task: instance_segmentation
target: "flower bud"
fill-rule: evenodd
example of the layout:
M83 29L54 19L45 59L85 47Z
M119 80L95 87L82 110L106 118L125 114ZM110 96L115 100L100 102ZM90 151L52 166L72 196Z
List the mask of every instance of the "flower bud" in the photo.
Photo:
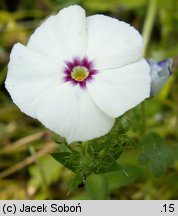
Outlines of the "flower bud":
M151 84L151 91L150 96L153 96L157 94L168 79L172 74L171 68L172 66L173 61L172 58L170 58L158 62L153 59L147 59L147 63L148 62L150 66Z

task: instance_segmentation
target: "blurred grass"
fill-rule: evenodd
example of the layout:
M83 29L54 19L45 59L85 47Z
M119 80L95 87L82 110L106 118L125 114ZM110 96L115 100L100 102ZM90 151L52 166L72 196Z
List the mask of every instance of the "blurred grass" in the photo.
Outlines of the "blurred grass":
M26 43L30 35L41 22L47 16L56 12L62 8L71 4L79 4L85 8L88 15L96 13L103 13L127 22L134 25L141 33L149 0L89 0L33 0L1 0L0 3L0 199L88 199L88 196L82 185L77 191L72 193L67 196L70 184L73 174L68 170L64 168L48 155L49 152L53 152L57 147L53 142L55 135L42 127L40 123L32 119L20 112L18 108L13 104L7 92L4 87L4 81L6 76L10 50L16 42ZM148 45L147 56L160 60L169 57L173 57L174 61L173 72L173 76L162 90L158 96L145 102L147 119L147 132L154 131L160 134L174 153L175 161L160 178L153 178L149 173L146 167L138 166L138 153L136 149L127 150L121 157L121 161L125 169L129 174L129 178L121 172L113 173L108 176L109 181L110 199L178 199L178 95L178 45L177 41L178 37L178 0L158 0L158 10L156 14L156 20L153 27L150 44ZM129 133L137 140L139 135L141 118L140 111L140 107L137 107L127 114L131 120L133 125L133 130ZM43 183L44 177L46 182L45 187Z

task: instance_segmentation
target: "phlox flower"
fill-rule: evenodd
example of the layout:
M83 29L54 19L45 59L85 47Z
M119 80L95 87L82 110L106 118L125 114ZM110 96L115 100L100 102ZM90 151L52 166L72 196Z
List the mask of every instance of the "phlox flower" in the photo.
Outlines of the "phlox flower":
M30 38L26 46L19 43L15 44L12 50L8 67L8 72L5 84L15 104L19 107L21 111L32 117L37 119L48 128L67 139L68 143L75 141L84 141L99 137L107 133L113 126L116 118L124 113L138 104L150 95L150 71L148 63L142 58L143 41L141 36L137 30L126 23L104 15L95 15L86 17L85 12L80 6L75 5L66 8L62 10L56 15L51 16L39 26Z

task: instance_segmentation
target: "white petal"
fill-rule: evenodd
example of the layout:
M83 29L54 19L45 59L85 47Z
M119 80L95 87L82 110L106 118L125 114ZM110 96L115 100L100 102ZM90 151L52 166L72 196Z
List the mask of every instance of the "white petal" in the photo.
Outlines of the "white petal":
M150 95L150 84L151 80L149 72L149 67L148 63L144 60L139 61L131 64L127 66L115 69L107 70L102 71L96 75L94 80L87 85L92 98L102 111L103 110L107 114L112 117L117 117L121 115L138 104Z
M92 139L103 135L107 133L112 127L114 123L114 119L109 117L100 110L95 104L92 100L87 90L88 89L83 90L78 86L73 86L69 83L66 83L58 89L56 89L55 93L51 95L51 91L48 92L49 95L46 96L37 111L37 117L45 126L59 134L67 139L68 143L75 141L84 141Z
M56 58L52 58L49 56L40 54L31 50L20 44L16 44L13 48L10 57L10 61L8 67L8 72L7 77L5 83L6 87L10 94L14 102L18 105L21 110L32 117L36 117L36 107L38 107L41 102L40 98L43 98L48 90L53 87L58 87L63 84L62 79L62 73L61 73L63 65Z
M52 58L48 56L40 54L20 44L16 44L13 49L10 58L10 62L8 66L8 73L5 84L13 100L23 112L41 121L46 127L67 138L68 142L77 141L84 141L104 135L111 129L114 123L114 119L109 117L98 108L92 100L87 90L83 90L78 86L74 86L70 83L61 84L60 70L60 65L58 61L56 63L56 58Z
M102 15L95 15L87 18L88 36L88 43L87 56L91 59L95 60L96 64L96 69L109 69L123 66L129 63L134 62L141 58L142 54L143 42L142 38L138 31L132 27L128 24L124 22L119 21L116 19Z
M86 24L85 11L79 6L74 5L64 9L60 11L57 15L49 17L40 27L38 27L31 37L28 43L28 47L32 48L39 51L55 56L63 60L69 60L74 57L79 56L83 56L86 48Z

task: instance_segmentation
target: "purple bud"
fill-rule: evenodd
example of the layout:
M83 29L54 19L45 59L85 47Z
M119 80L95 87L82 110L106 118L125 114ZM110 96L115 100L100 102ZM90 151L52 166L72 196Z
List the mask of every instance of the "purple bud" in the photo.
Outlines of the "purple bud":
M170 58L158 62L153 59L147 59L147 63L148 62L150 66L151 84L151 91L150 96L153 96L157 94L168 79L172 74L171 68L172 66L173 60Z

